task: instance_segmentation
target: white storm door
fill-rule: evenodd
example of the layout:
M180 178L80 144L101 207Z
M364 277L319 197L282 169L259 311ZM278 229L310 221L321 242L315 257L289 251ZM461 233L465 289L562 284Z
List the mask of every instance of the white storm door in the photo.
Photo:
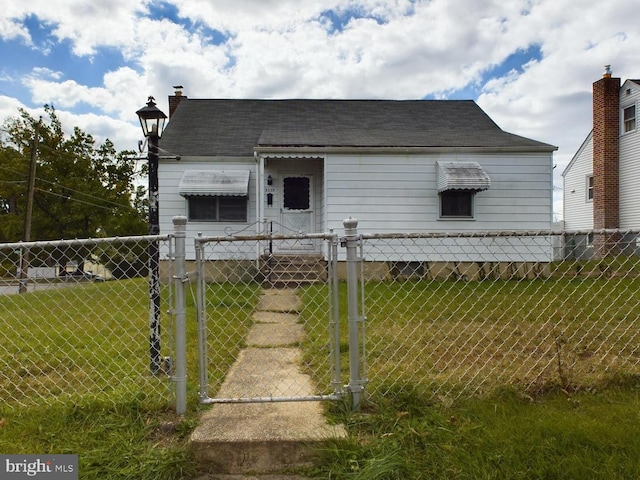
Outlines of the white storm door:
M281 222L284 228L282 234L298 234L313 233L315 220L313 206L314 201L313 190L313 177L310 175L291 175L283 177L282 194ZM298 249L307 250L315 248L312 240L303 239L295 242L287 242L285 248L294 250Z

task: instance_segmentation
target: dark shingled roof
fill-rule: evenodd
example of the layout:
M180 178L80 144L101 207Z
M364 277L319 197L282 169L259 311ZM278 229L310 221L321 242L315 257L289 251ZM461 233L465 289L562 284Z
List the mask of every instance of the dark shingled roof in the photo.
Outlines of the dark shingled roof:
M341 147L364 148L390 147L409 148L415 147L510 148L550 151L555 150L554 146L504 132L472 100L422 100L402 101L380 100L256 100L234 99L189 99L184 97L171 118L159 144L165 152L186 156L252 156L255 147L276 147L284 149L294 147Z

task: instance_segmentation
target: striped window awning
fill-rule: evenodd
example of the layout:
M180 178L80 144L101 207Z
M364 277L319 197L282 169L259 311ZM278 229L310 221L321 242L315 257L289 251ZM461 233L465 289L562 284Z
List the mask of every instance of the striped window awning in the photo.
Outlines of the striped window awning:
M437 176L438 180L438 192L442 192L450 190L462 190L481 191L489 189L490 185L490 178L484 169L476 162L437 162L438 172Z
M247 196L249 183L250 170L188 170L184 172L179 184L179 194L184 197L193 196Z

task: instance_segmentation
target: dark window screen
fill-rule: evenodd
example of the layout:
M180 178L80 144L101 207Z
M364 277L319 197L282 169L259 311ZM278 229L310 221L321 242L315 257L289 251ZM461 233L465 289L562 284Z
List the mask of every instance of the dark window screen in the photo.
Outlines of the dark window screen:
M440 204L441 208L440 217L460 217L469 218L473 217L473 196L474 192L469 190L449 190L440 193Z
M284 194L284 208L291 210L309 210L310 206L310 179L307 177L285 177L283 182Z

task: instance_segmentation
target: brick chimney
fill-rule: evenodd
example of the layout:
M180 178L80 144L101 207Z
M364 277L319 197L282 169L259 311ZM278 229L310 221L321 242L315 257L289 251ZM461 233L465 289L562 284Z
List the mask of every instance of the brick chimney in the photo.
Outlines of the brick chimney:
M183 86L179 85L172 87L175 89L175 93L172 97L171 94L168 98L169 104L169 117L170 119L177 108L181 100L188 98L182 94Z
M602 78L593 84L593 223L594 229L615 229L619 227L619 150L620 118L619 95L621 82L619 78L613 78L608 64ZM600 258L618 251L619 236L603 235L595 235L594 240L594 254Z

